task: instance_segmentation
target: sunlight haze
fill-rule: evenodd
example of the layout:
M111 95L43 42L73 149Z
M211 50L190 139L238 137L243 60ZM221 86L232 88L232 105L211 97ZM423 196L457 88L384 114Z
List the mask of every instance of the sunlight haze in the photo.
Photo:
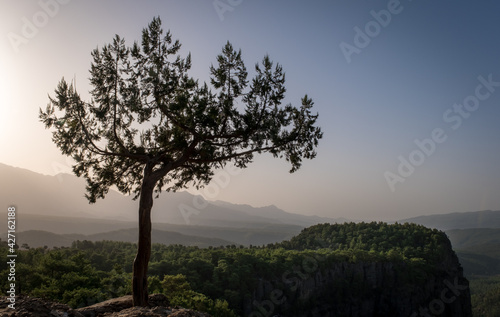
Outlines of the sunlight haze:
M0 67L0 163L27 169L44 174L71 173L70 164L51 141L51 134L38 119L39 107L44 109L62 77L70 82L76 79L77 89L84 100L89 100L89 72L92 50L112 41L115 34L124 37L128 46L140 40L142 31L155 16L161 17L163 24L182 45L181 55L191 52L193 66L189 74L201 82L210 82L209 69L228 40L241 52L251 80L255 72L254 67L267 53L273 61L282 65L286 75L286 96L283 104L300 105L300 100L306 93L315 103L313 111L319 113L318 125L325 131L314 160L305 160L300 170L290 175L290 165L267 154L257 156L247 169L235 172L215 172L216 177L206 189L188 191L201 194L208 199L255 206L275 205L288 212L337 218L390 221L422 215L500 209L500 19L500 3L493 1L472 2L468 1L266 1L258 0L224 1L226 10L218 8L215 1L93 1L69 0L10 1L0 0Z

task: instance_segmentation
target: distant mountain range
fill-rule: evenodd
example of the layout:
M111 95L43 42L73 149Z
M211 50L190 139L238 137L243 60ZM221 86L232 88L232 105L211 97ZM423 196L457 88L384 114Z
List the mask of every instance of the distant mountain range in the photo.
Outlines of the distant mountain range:
M445 231L449 238L454 248L467 275L478 275L482 276L489 275L500 275L500 228L474 228L472 229L455 229Z
M102 219L33 215L25 214L19 214L17 218L18 223L22 225L23 230L18 230L17 237L17 242L20 246L25 243L31 246L69 246L73 240L108 240L137 242L137 222L117 221ZM177 244L205 246L228 245L232 244L249 246L250 245L264 245L289 239L300 232L305 227L294 225L270 224L263 224L258 227L223 227L188 225L181 225L162 223L153 223L153 241L166 244ZM0 230L0 238L6 240L6 232L2 230L5 225ZM165 233L173 234L174 239L170 240L166 238ZM192 241L199 241L200 236L206 239L197 244Z
M70 247L73 241L81 240L94 241L101 241L105 240L137 243L138 229L122 229L114 231L89 235L77 234L56 234L51 232L36 230L31 230L18 233L17 239L23 243L19 246L26 244L30 247L42 247L46 246L51 248L54 247ZM153 230L152 235L152 242L164 244L179 244L189 246L207 247L212 246L225 246L235 244L232 242L221 239L186 235L176 232L170 232L159 230Z
M457 213L441 214L421 216L412 218L404 219L400 221L401 223L408 222L420 224L430 228L435 228L440 230L461 229L484 228L500 228L500 210L495 211L489 210L480 211Z
M101 239L136 242L137 214L138 202L111 189L105 199L89 204L85 197L85 180L69 174L59 174L55 176L47 176L23 169L0 164L0 205L5 206L14 205L17 209L17 228L19 245L25 243L31 246L68 246L76 239L96 240ZM288 213L274 206L256 207L241 205L220 201L212 202L186 192L163 192L154 202L152 214L154 231L153 240L161 243L205 246L234 244L243 245L263 245L288 239L297 234L304 228L319 223L331 223L348 221L342 218L337 219ZM0 238L5 239L6 218L2 217L0 221Z
M95 204L90 205L84 196L85 192L85 180L69 174L59 174L55 176L47 176L24 169L12 167L4 164L0 164L0 206L15 205L21 214L67 217L102 219L137 222L138 202L111 189L105 199L98 200ZM271 224L284 225L291 225L305 227L319 223L325 223L346 222L342 217L337 219L288 213L274 206L269 206L257 208L247 205L240 205L219 201L215 202L207 201L202 196L196 196L184 191L175 193L163 192L154 202L152 217L153 223L165 223L183 225L195 225L238 228L243 227L260 227ZM19 225L21 230L28 230L21 221Z

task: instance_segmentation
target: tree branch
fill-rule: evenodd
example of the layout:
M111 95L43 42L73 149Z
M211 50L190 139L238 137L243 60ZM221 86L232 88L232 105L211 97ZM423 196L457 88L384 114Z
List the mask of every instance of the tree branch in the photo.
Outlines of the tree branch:
M275 149L283 145L278 145L274 146L271 146L253 149L242 152L240 152L229 155L218 157L214 159L190 159L186 160L189 162L198 163L210 163L219 162L246 155L251 154L256 152L267 151Z
M83 122L81 113L79 108L77 112L78 116L79 122L82 129L88 142L89 143L85 143L85 147L91 152L99 155L112 156L124 157L144 161L148 159L148 155L140 155L129 153L124 154L124 153L109 152L98 147L93 141L88 130ZM88 148L88 144L91 144L91 146L96 150L92 150L89 146Z

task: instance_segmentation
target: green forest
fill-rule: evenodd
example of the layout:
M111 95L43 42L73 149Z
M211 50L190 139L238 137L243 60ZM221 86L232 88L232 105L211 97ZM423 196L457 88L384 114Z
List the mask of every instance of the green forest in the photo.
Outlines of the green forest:
M271 279L290 271L289 279L304 279L316 271L325 269L335 262L390 262L400 269L407 282L420 281L430 274L437 263L442 261L447 249L452 247L444 232L413 224L373 223L320 224L305 229L298 235L288 241L262 246L243 247L235 245L205 248L157 244L153 244L149 270L149 293L165 293L173 305L209 312L215 316L241 316L244 302L250 300L259 279ZM105 241L98 242L76 241L68 248L34 248L24 245L17 249L16 284L18 294L24 294L53 300L67 304L74 308L86 306L108 299L131 293L132 264L137 246L132 243ZM484 290L486 296L476 297L474 304L478 316L493 316L490 312L498 312L498 303L487 301L498 297L498 287L500 279L478 281L473 284L473 295ZM5 259L9 250L6 242L1 242L0 255ZM0 265L1 276L8 276L8 268L4 260ZM8 281L4 279L1 286L4 293L8 288ZM348 285L354 289L362 291L362 285ZM296 309L306 309L302 302Z

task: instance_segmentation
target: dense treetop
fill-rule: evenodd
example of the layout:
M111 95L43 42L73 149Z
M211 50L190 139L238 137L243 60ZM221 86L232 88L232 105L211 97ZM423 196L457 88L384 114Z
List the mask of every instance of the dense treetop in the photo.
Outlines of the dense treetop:
M286 249L294 249L299 250L328 248L334 250L361 250L379 252L397 251L409 258L415 257L428 258L438 257L443 248L451 248L450 243L445 233L438 230L411 223L399 224L388 224L383 222L359 223L354 222L341 224L320 224L303 229L301 233L290 240L277 244Z

